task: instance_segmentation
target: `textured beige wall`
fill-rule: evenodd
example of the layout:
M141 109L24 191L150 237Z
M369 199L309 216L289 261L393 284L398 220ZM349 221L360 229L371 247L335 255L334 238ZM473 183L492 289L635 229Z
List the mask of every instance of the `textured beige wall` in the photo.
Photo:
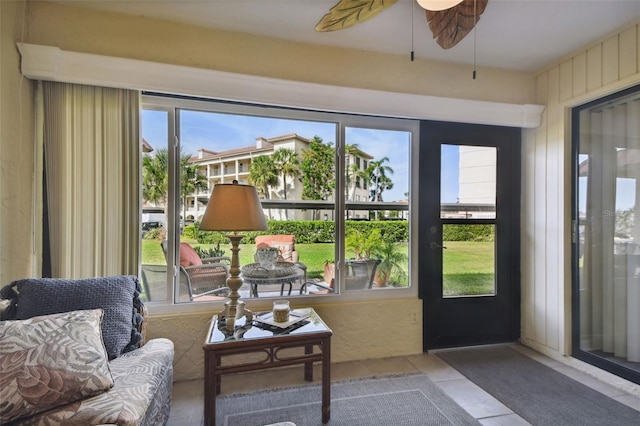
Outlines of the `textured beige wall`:
M560 357L571 353L571 236L571 135L570 108L640 83L640 25L634 24L626 27L573 53L557 63L551 64L536 76L536 103L545 105L541 127L524 131L523 164L523 205L522 236L523 246L530 248L522 251L522 342L549 355Z
M4 1L0 2L0 286L15 279L31 276L37 272L37 264L34 253L34 213L33 192L34 150L33 145L34 105L33 101L34 83L20 76L19 55L15 43L21 40L26 33L25 1Z
M408 48L397 55L374 53L351 49L341 49L279 40L239 33L208 29L164 21L103 12L45 2L37 2L30 5L29 18L31 31L29 41L33 43L54 46L73 51L137 59L224 71L325 84L458 98L525 104L535 100L533 74L485 68L479 68L477 81L472 80L472 67L422 60L410 61Z
M332 362L389 357L413 354L422 352L422 301L415 299L378 300L377 301L328 304L318 305L314 307L317 312L334 333L332 339ZM202 378L204 370L204 356L202 348L212 314L208 313L186 313L168 315L151 315L148 323L147 338L166 337L174 341L176 352L174 363L174 380L178 381ZM261 307L249 302L253 310L268 309L265 305Z

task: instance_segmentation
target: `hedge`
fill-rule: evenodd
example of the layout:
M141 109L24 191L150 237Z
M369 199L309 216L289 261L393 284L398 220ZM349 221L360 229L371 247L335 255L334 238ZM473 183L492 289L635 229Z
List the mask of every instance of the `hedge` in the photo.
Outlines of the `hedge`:
M256 235L289 234L295 235L297 243L334 243L335 222L320 220L314 221L290 220L291 221L268 220L269 231L260 231L242 232L245 236L243 243L254 244ZM356 230L369 234L374 229L380 229L383 239L395 242L408 242L408 221L390 221L386 220L372 221L356 221L346 220L345 225L346 235ZM494 241L494 225L449 225L444 227L443 241ZM203 244L224 244L228 242L224 232L198 231L199 223L185 227L184 235L194 239Z
M493 242L495 238L494 225L446 225L443 230L443 241L463 241L486 242Z
M268 220L269 231L258 231L244 232L245 237L243 243L254 244L256 235L289 234L296 235L296 243L334 243L335 223L331 221L318 220L314 221L290 221ZM408 225L406 221L346 221L345 225L347 234L353 230L360 230L364 232L369 232L375 228L380 229L385 238L389 238L396 242L408 241ZM202 244L228 243L225 233L219 232L198 231L199 223L185 227L184 235L195 239Z

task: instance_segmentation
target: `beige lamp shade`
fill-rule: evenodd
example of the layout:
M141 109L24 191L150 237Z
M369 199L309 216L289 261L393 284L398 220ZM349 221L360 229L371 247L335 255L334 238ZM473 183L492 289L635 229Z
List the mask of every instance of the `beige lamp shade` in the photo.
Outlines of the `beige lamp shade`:
M427 10L434 11L439 11L443 10L448 9L457 5L464 0L417 0L418 4L423 8Z
M254 186L239 184L235 181L231 184L216 184L214 187L199 229L207 231L242 231L267 230L268 228L258 195Z

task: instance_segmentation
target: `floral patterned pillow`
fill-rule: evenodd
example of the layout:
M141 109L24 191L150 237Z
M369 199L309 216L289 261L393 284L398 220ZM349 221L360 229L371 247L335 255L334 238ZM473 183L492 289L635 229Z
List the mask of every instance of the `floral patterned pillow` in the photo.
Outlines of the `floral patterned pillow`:
M0 321L0 419L5 422L28 416L108 390L114 385L101 333L102 309L94 309L68 312L34 317L24 320Z

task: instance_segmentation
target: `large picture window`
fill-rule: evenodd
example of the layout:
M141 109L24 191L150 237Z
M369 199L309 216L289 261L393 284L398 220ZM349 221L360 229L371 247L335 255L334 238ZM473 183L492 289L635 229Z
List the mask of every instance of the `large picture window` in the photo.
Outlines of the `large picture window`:
M405 289L410 288L411 230L411 146L417 139L415 121L365 117L261 107L190 99L144 95L141 117L143 159L142 164L142 199L141 274L146 301L172 304L224 300L226 271L231 253L229 241L223 233L199 231L199 226L214 185L235 182L256 186L269 231L247 232L240 246L240 264L244 269L244 284L240 291L243 298L336 295L367 291ZM257 248L270 247L279 252L278 267L295 270L290 279L254 280L249 273L254 265L258 265Z

